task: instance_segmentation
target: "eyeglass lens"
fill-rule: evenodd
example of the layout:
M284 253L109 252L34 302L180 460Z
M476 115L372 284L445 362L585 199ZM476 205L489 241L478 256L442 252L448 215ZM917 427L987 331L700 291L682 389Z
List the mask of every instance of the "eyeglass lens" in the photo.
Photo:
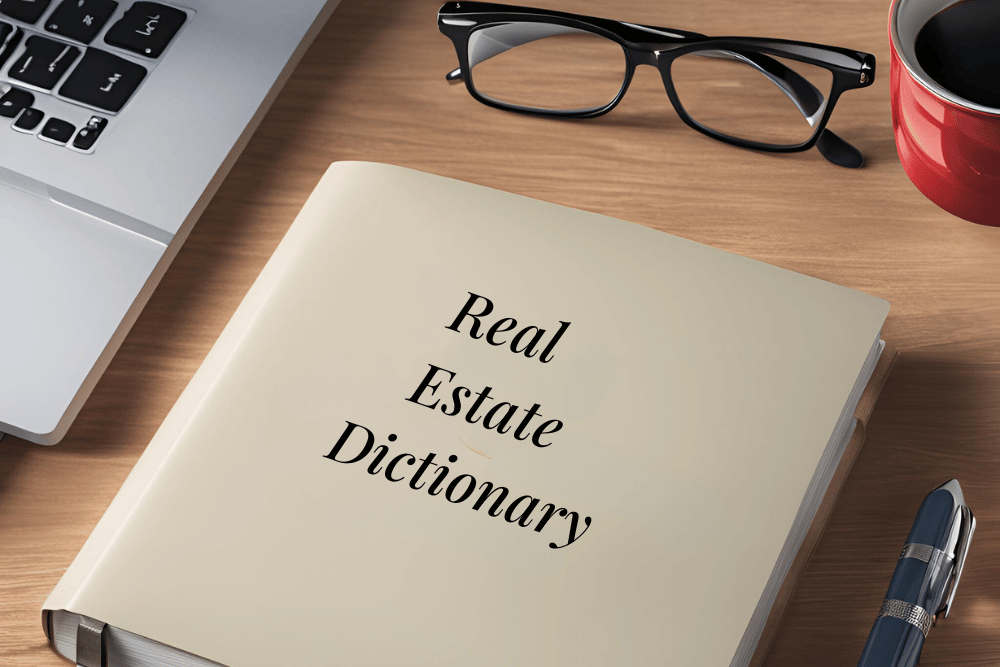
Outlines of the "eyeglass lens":
M472 83L477 93L501 103L542 111L586 111L607 106L619 93L625 80L627 63L624 50L618 44L599 35L569 27L542 23L522 22L485 27L470 34L469 57Z
M824 68L761 53L706 49L682 55L672 62L669 74L681 105L691 119L706 128L731 137L778 146L797 145L809 139L823 116L832 86L832 73ZM500 103L532 110L585 112L605 107L617 97L624 84L628 68L626 54L619 44L598 34L565 26L534 22L519 22L489 26L471 33L468 44L472 87L481 95Z
M812 136L825 111L833 81L832 73L824 68L783 58L752 52L737 52L721 50L702 50L680 56L671 63L670 74L678 99L690 118L702 126L731 137L779 146L790 146L805 142Z

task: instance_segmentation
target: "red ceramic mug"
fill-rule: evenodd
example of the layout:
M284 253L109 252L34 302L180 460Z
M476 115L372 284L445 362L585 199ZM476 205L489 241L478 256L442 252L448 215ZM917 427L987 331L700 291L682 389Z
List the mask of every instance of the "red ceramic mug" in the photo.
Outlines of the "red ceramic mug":
M889 32L891 52L890 87L893 126L898 154L908 176L922 193L945 210L957 216L976 223L1000 226L1000 108L991 108L965 99L945 88L927 74L917 61L915 47L917 35L930 18L958 0L894 0L889 13Z

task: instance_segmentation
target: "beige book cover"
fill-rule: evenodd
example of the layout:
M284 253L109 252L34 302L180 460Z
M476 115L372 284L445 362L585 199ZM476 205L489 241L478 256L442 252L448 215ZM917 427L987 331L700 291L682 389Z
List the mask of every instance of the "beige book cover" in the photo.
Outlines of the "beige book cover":
M81 615L224 665L553 665L668 664L702 667L746 664L778 588L808 526L853 424L852 414L870 370L888 305L884 300L629 223L398 167L367 163L332 165L44 608ZM73 645L59 648L73 660Z

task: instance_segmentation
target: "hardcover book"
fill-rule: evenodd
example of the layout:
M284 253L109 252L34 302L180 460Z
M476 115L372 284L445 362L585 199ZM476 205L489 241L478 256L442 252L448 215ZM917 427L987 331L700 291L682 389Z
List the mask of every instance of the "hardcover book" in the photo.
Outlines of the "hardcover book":
M43 608L43 625L56 651L86 667L136 665L547 665L672 664L701 667L758 663L863 437L863 426L893 357L878 339L889 305L880 299L630 223L398 167L367 163L333 164Z

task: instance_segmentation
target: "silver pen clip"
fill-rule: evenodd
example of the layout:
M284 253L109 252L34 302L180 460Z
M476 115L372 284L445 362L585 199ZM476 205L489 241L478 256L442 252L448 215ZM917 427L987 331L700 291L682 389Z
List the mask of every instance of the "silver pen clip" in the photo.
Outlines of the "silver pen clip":
M956 560L950 584L950 588L945 601L935 615L943 614L947 618L958 587L971 541L976 525L976 521L970 509L964 504L960 506L961 522L958 539L955 548L955 556Z

